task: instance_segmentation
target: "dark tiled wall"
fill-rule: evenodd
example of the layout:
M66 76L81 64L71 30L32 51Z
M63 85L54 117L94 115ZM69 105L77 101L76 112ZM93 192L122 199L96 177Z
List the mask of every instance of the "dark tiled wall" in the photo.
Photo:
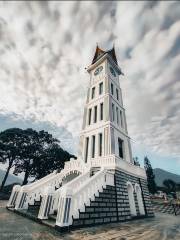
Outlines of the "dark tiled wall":
M128 197L127 186L126 184L128 181L132 183L133 187L136 183L140 185L142 190L145 208L146 215L149 216L153 216L153 211L150 199L146 180L142 179L136 177L120 171L116 169L115 174L115 180L117 196L117 207L118 211L119 221L123 220L127 220L131 218L130 215L129 199ZM139 215L139 210L137 198L136 193L134 193L135 203L136 207L137 215Z
M99 196L95 196L95 200L91 201L90 206L85 206L85 212L79 212L79 218L73 220L73 227L81 227L89 225L94 225L106 223L130 220L131 219L129 201L127 189L127 181L129 181L134 185L136 183L140 185L142 189L143 193L143 200L144 198L146 216L153 216L153 210L151 204L147 187L147 182L144 180L125 173L118 170L113 171L115 179L115 186L107 186L103 191L99 193ZM137 215L139 215L139 210L137 198L136 193L134 193L135 203L136 207Z

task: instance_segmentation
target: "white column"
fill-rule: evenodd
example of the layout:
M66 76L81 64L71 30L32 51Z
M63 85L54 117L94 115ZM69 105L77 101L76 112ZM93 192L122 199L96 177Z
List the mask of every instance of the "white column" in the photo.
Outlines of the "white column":
M17 197L17 199L15 207L16 211L18 209L27 209L28 207L26 200L27 198L27 191L24 185L23 188L22 186Z
M53 187L49 186L47 187L46 187L43 194L40 208L38 216L39 219L48 219L48 216L50 212L52 201L52 196L54 191Z
M89 143L88 156L87 162L90 162L92 154L92 136L91 135L87 136L89 137Z
M70 225L71 223L72 225L72 220L70 212L71 212L72 194L72 189L66 187L60 191L59 197L59 201L57 215L56 222L56 226L61 227L65 227Z
M97 134L95 134L95 158L99 157L99 133Z
M14 207L16 203L17 198L20 191L21 187L20 185L16 185L12 188L14 189L12 190L10 198L8 202L7 207Z

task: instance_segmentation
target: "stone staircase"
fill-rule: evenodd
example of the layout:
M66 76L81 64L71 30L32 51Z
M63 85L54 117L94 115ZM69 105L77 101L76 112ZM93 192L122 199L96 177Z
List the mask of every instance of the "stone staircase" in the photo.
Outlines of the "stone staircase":
M49 226L57 228L61 230L71 227L75 227L112 222L117 222L117 213L116 192L114 184L114 173L104 168L100 169L99 167L89 167L82 172L82 174L76 177L62 186L59 186L65 173L53 173L50 177L46 177L37 183L35 183L22 187L18 186L13 189L7 208L13 211L36 221L41 222Z
M99 196L95 196L95 199L92 201L90 201L90 206L85 206L85 211L79 211L79 218L75 219L73 219L73 224L71 225L75 227L79 227L91 225L95 225L105 223L116 222L117 220L117 207L115 191L115 187L113 186L109 186L107 185L105 189L104 187L102 192L99 192Z
M167 203L162 203L152 202L153 207L155 212L168 213L166 214L180 215L180 206L178 205L168 203L166 204Z
M40 201L36 201L35 199L34 204L28 204L28 207L27 212L34 216L35 217L39 216L38 215L41 203L41 199Z

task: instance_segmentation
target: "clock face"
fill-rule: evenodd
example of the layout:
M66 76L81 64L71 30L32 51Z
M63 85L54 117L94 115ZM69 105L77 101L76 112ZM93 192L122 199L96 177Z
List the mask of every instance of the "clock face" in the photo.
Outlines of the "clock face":
M114 69L110 66L110 71L113 76L116 77L116 73Z
M99 74L103 69L103 66L101 66L97 68L94 73L95 76Z

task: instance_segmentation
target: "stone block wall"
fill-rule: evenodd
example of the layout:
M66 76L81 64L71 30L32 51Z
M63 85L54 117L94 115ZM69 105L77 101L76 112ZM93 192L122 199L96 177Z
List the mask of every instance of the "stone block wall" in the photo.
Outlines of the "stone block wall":
M142 179L136 177L120 171L118 170L111 170L114 174L115 180L115 186L107 186L103 191L99 193L99 196L95 196L94 200L90 202L90 206L85 206L85 212L79 212L79 218L73 220L73 226L74 228L78 227L82 227L92 225L96 225L106 223L117 222L131 220L132 218L130 211L129 199L128 195L127 186L127 181L131 182L133 186L137 184L141 187L145 213L145 216L141 216L139 210L138 202L136 193L134 193L134 197L137 215L136 218L141 217L150 217L154 215L153 210L149 196L146 180Z
M142 196L145 210L145 215L148 216L153 216L153 210L150 199L146 180L138 178L134 176L128 174L124 172L118 171L120 170L115 170L115 182L117 198L117 209L118 213L119 221L123 221L131 219L130 212L129 197L128 199L127 183L128 181L132 183L133 187L135 184L139 184L141 188L142 192ZM136 193L134 193L135 204L136 208L137 216L139 216L140 215L139 210L137 198Z

